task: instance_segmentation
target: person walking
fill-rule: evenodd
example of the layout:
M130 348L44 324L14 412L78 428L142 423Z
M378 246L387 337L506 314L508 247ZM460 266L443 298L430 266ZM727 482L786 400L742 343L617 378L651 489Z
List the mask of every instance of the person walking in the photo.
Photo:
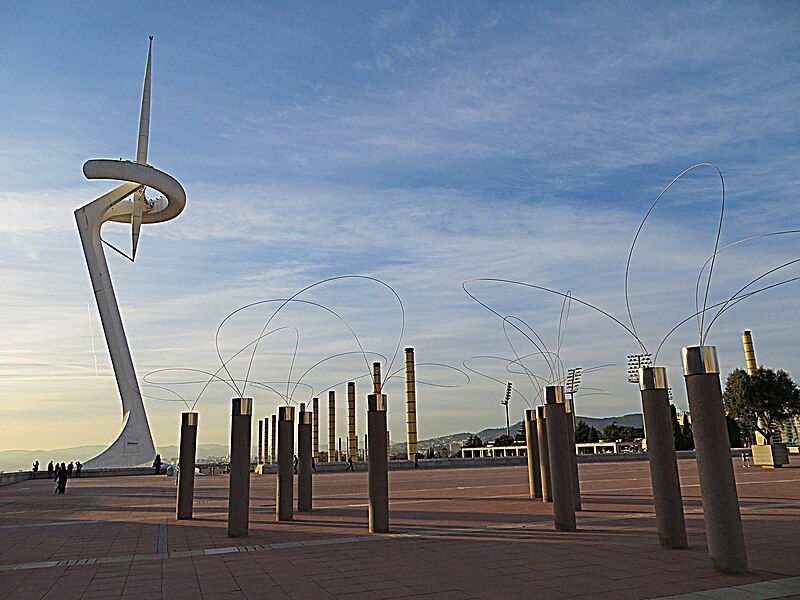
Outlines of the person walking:
M153 462L153 466L156 475L160 474L161 470L162 463L160 454L157 454Z
M352 456L348 456L347 461L348 465L345 471L354 471L354 467L353 463Z
M48 465L47 472L48 478L51 479L54 477L54 468L53 461L51 460Z
M37 477L37 473L39 469L39 461L37 460L33 463L32 467L33 477L35 480Z
M56 461L55 466L53 478L54 481L58 479L59 471L60 473L61 468L60 464Z
M76 461L76 477L80 478L81 476L82 464L80 461Z
M419 460L422 456L421 453L417 452L414 457L414 468L417 469L419 468Z
M299 460L297 455L294 455L293 462L293 471L295 475L298 474L298 468Z
M63 495L65 492L66 485L68 477L68 471L63 462L58 472L57 478L56 493Z
M74 469L74 465L71 461L67 467L67 475L70 479L72 476L73 471Z
M317 472L315 464L315 460L312 454L311 463L313 473L316 473Z

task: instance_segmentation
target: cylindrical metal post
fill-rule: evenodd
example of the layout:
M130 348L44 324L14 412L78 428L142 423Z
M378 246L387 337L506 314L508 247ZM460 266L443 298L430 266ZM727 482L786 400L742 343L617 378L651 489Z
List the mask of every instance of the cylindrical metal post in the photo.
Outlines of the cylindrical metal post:
M298 428L298 472L297 495L297 510L301 512L312 510L312 420L312 413L303 411L299 413Z
M355 382L348 382L347 386L348 426L348 432L347 455L354 460L358 460L358 440L356 430L356 387Z
M313 412L312 423L312 430L313 438L312 447L313 457L316 462L319 462L319 442L320 438L319 427L319 398L315 397L312 401L312 408Z
M269 454L268 450L269 446L269 418L264 419L259 421L262 423L263 427L264 434L262 451L263 461L264 465L269 462Z
M541 497L544 502L552 502L551 483L551 476L549 458L548 441L546 425L546 419L544 410L544 406L537 406L537 418L536 425L539 451L540 471L541 487L542 493Z
M278 413L278 442L276 500L276 521L288 521L293 519L293 482L294 470L293 466L294 434L294 406L280 406Z
M532 409L525 409L525 428L527 451L527 460L530 495L531 499L538 498L542 498L542 493L541 470L539 459L538 437L534 412Z
M695 449L710 558L715 569L723 573L744 574L748 572L747 558L738 499L723 405L716 348L712 346L698 346L682 348L682 356L686 387L692 421Z
M659 541L663 548L682 549L687 547L687 539L671 414L666 369L662 367L644 367L639 369L639 382L643 411L645 434L650 471Z
M414 348L408 346L405 350L406 399L407 442L407 459L413 460L417 452L417 428L416 405L415 380L415 367Z
M388 459L385 441L387 428L386 395L382 394L369 394L368 399L368 411L367 415L369 450L368 479L369 487L369 533L387 533L389 529L388 486Z
M335 406L335 391L331 390L328 393L328 410L329 414L328 437L328 462L335 462L338 460L335 446L336 440L335 419L336 421Z
M276 415L274 413L271 417L271 458L270 463L275 464L276 462L277 427L276 419Z
M258 435L257 460L257 464L261 465L263 462L262 446L263 442L263 424L260 419L258 422Z
M546 386L545 391L545 407L546 423L553 504L554 522L556 531L576 531L576 524L571 463L570 458L570 446L568 438L568 419L563 400L564 388L560 386Z
M252 398L232 398L232 407L229 487L228 512L228 537L243 537L249 534L249 509L250 467L252 404Z
M178 486L176 508L176 518L180 520L185 519L191 519L193 515L193 496L195 476L196 450L198 413L194 412L182 412L180 438L180 450L178 478Z

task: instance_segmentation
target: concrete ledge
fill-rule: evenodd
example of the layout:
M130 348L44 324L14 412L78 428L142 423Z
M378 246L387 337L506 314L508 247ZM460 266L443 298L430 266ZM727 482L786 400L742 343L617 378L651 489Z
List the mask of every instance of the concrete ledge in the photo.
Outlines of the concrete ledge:
M82 469L80 478L103 477L128 476L135 475L150 475L154 473L153 467L123 467L119 468L89 469ZM48 479L47 471L40 471L36 472L36 478L32 471L20 471L12 473L0 473L0 487L33 479ZM75 478L75 471L73 471L73 478Z

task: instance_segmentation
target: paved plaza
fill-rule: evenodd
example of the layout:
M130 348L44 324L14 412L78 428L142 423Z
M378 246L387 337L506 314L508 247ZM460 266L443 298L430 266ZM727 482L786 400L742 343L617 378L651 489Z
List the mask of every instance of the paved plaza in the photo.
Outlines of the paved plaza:
M65 497L55 495L50 480L29 481L0 488L0 599L201 598L205 599L398 598L486 599L612 598L629 599L663 597L736 599L800 598L800 464L795 456L791 467L772 470L735 466L751 572L746 578L714 573L707 554L695 461L679 461L690 546L689 550L661 550L656 535L647 462L616 462L580 464L584 510L578 514L579 533L553 532L551 505L529 499L525 466L390 471L391 534L370 535L367 531L367 473L321 473L314 477L314 512L296 513L294 522L275 523L275 475L252 475L250 536L234 540L226 536L227 476L198 477L193 521L174 520L175 482L163 476L70 479Z

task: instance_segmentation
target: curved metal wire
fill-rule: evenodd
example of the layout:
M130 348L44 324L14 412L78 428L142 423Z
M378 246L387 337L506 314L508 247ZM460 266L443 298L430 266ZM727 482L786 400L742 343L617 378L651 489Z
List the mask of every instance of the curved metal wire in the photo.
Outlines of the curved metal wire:
M357 279L375 282L387 288L396 298L400 307L401 313L401 328L398 343L387 370L391 370L391 367L395 360L402 344L402 339L404 331L405 315L403 303L400 297L392 287L383 281L374 277L359 275L346 275L342 276L336 276L319 281L303 288L285 300L275 311L265 323L263 330L265 330L278 313L290 302L294 301L300 295L313 288L335 281L350 279ZM226 317L220 325L217 331L217 342L219 332L223 324L232 316L245 308L247 308L260 303L253 303L235 311ZM249 374L258 348L258 344L256 344L253 350L245 379L249 378ZM356 334L345 320L339 317L346 325L356 339L356 340L363 354L363 348L360 343ZM338 314L322 305L318 306L325 308L338 317ZM370 368L368 361L364 355L368 372ZM218 356L222 360L219 351L217 343Z
M415 368L418 369L421 367L439 367L456 371L466 378L466 382L462 384L442 384L430 382L415 377L415 384L422 385L426 385L431 387L448 388L457 388L464 387L470 383L469 375L460 369L451 365L442 363L428 362L424 362L420 363L416 363ZM386 382L395 377L400 373L404 371L405 367L401 367L387 377L383 380Z
M716 256L724 217L725 201L725 189L723 176L719 168L712 163L704 162L693 165L682 172L677 176L664 188L650 207L644 217L637 230L630 248L626 264L624 289L626 308L630 323L632 332L639 343L642 353L646 354L647 350L636 330L629 299L629 274L632 257L635 246L641 232L648 218L660 200L671 187L686 174L700 167L711 167L719 174L722 190L722 198L719 224L714 246L714 252ZM715 259L712 259L706 286L703 307L705 313ZM698 321L700 344L703 345L703 317L698 315ZM695 309L699 311L699 304Z
M762 292L793 282L800 280L800 276L787 279L777 283L737 296L732 297L728 299L707 307L705 310L708 311L712 309L723 305L729 303L722 312L726 311L745 299ZM653 359L655 363L659 352L668 338L678 329L687 322L696 317L693 313L680 322L670 330L659 345Z
M517 285L551 293L566 298L566 294L552 289L523 282L498 278L490 278L480 277L466 280L462 283L462 288L469 297L494 314L502 319L502 315L480 300L467 290L466 286L468 283L484 281ZM643 348L643 346L637 334L630 328L618 319L609 313L598 307L580 299L570 294L571 300L596 311L610 319L634 337Z

